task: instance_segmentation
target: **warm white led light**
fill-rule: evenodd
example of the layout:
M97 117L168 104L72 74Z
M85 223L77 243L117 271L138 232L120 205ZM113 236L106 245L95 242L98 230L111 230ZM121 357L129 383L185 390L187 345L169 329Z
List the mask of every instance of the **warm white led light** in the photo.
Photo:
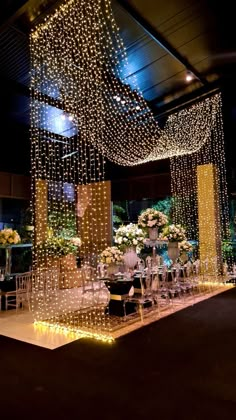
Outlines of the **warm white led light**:
M35 90L40 92L41 86L47 86L50 91L58 91L58 100L67 115L75 115L74 122L86 140L86 144L92 144L103 156L116 163L127 166L175 156L179 156L197 151L203 145L210 135L211 130L215 123L215 111L218 105L217 97L210 99L181 112L174 116L169 117L164 128L160 128L145 100L135 78L131 79L133 89L127 84L122 82L128 63L126 51L112 12L111 0L90 0L67 0L44 24L40 25L32 35L32 44L37 52L38 56L34 55L34 62L33 66L38 68L33 77L34 81L33 86ZM183 129L177 138L175 134L176 124L182 125ZM38 64L44 62L43 68Z
M62 254L59 244L46 249L42 245L47 237L57 238L59 230L61 236L73 235L78 236L83 232L83 242L79 253L84 263L95 266L100 251L105 248L109 223L108 216L103 216L103 210L107 199L104 178L104 157L121 165L135 165L149 161L172 157L172 170L176 184L172 186L173 192L180 190L182 181L178 178L178 157L193 154L197 156L200 149L202 157L213 132L217 135L220 122L220 95L216 95L168 118L164 128L160 129L136 82L132 80L135 89L122 82L123 75L128 64L125 49L112 12L110 0L69 0L58 8L56 12L33 32L30 40L31 62L31 144L32 180L32 212L36 224L33 254L33 266L36 274L33 285L33 310L36 321L43 321L66 328L73 326L80 330L99 333L109 332L109 321L103 307L91 303L88 311L74 309L78 303L78 296L69 291L78 288L79 280L75 275L75 259ZM74 132L67 135L64 126L60 138L54 133L55 118L51 118L51 109L62 110L61 118L73 117ZM216 144L222 172L225 171L221 143ZM188 160L184 157L181 166L188 174ZM80 192L82 197L79 208L76 202ZM222 187L222 199L226 200L227 193ZM97 183L97 188L93 190L91 186ZM222 211L222 218L227 218ZM98 214L94 215L95 207ZM99 236L100 242L95 241Z
M193 79L194 78L192 73L188 72L186 75L185 80L188 82L192 81Z

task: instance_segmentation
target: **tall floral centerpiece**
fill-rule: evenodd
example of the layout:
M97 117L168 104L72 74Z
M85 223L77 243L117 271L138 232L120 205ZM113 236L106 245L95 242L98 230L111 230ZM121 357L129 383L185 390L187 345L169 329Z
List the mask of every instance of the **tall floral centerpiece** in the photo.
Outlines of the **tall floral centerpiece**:
M192 253L193 248L192 244L186 240L179 242L180 258L183 262L186 262L188 259L188 255L191 251Z
M167 226L163 229L162 235L161 233L161 238L165 240L168 240L168 253L169 257L173 262L174 265L176 260L179 256L180 252L179 246L179 242L186 241L185 229L179 224L172 224Z
M0 244L3 245L15 245L19 243L20 243L21 239L20 236L17 231L10 228L6 228L0 231Z
M5 271L6 275L10 275L11 271L11 252L12 250L10 246L20 244L21 240L20 236L17 231L10 228L6 228L0 231L0 245L4 246L6 250L6 262Z
M146 230L148 230L150 240L156 240L158 237L158 230L159 228L164 226L168 223L168 219L166 215L163 213L153 208L149 208L142 212L138 218L138 226Z
M106 267L107 274L114 274L119 270L119 266L123 263L123 253L118 247L114 246L110 247L107 247L104 251L103 250L100 256L100 263L104 264Z
M141 252L139 251L144 247L145 232L135 224L131 223L125 226L123 225L118 228L115 235L114 240L118 247L125 252L124 256L124 260L125 264L128 268L133 269L136 264L138 260L137 252Z

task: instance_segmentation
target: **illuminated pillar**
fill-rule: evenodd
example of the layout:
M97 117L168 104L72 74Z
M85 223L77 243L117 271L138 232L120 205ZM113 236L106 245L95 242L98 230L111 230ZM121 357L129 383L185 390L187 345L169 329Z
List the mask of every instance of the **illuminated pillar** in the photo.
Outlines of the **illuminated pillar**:
M48 194L48 190L47 181L43 180L36 180L35 191L35 245L36 245L45 240L47 236L47 216Z
M77 206L79 229L80 236L82 241L82 245L80 251L81 256L84 258L84 261L89 263L96 262L97 256L109 245L111 245L112 234L111 211L111 181L103 181L101 182L96 182L84 185L78 185L77 193L78 195L77 202Z
M221 227L220 222L219 199L216 167L212 164L197 165L197 181L198 203L199 242L200 259L202 263L205 262L204 269L206 273L211 275L221 273L222 266L221 243Z

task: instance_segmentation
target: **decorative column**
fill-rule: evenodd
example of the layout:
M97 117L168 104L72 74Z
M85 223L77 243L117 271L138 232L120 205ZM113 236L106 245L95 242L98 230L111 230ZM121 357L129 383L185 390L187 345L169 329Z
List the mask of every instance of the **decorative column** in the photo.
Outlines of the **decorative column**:
M218 192L219 186L217 180L217 169L215 165L211 164L197 165L197 181L198 203L199 242L200 258L202 264L204 262L204 271L206 274L213 275L220 274L222 270L221 239L220 209L219 204L219 196Z
M48 197L48 190L47 181L45 180L36 180L35 191L35 245L37 245L41 242L45 240L47 236L47 229Z
M77 194L77 207L79 231L80 236L82 241L82 245L80 249L80 253L85 263L92 263L96 262L98 256L107 246L111 245L112 234L111 207L111 181L103 181L101 182L96 182L83 185L78 185Z

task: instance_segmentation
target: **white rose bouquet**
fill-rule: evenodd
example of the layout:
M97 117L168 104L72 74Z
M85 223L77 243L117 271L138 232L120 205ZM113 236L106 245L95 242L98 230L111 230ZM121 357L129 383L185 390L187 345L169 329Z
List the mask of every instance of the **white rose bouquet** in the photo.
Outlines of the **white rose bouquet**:
M176 225L172 224L167 226L166 226L160 236L160 238L164 240L168 240L170 242L179 242L186 241L185 229L180 225L178 224Z
M138 226L142 228L148 228L161 227L167 224L168 220L167 216L163 213L153 208L149 208L142 212L138 218Z
M192 251L193 249L193 245L192 247L191 243L186 240L183 241L179 243L180 254L184 252L186 252L187 253Z
M125 226L123 225L119 227L116 231L115 237L114 238L115 242L120 249L124 250L128 248L134 247L137 251L142 249L144 245L144 240L146 236L145 232L135 224L129 223L131 224L129 224Z
M121 264L123 261L123 254L117 247L113 246L114 247L108 247L101 253L100 258L100 262L104 264Z
M70 239L71 243L76 246L79 247L81 246L82 242L80 238L78 237L74 237Z
M0 244L5 245L14 245L20 243L21 239L20 236L17 231L10 228L6 228L0 231Z

